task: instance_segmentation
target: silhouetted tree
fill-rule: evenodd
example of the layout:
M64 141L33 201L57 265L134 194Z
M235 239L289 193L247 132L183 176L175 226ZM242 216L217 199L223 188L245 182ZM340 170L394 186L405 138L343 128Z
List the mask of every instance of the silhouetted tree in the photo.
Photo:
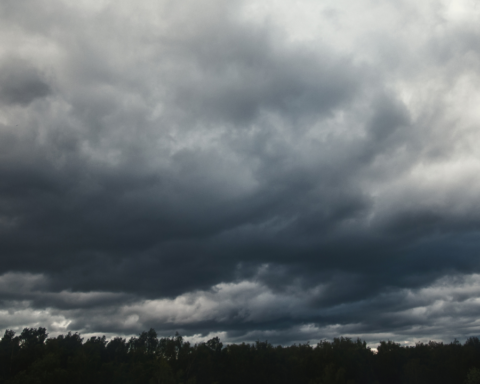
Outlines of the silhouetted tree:
M0 384L85 384L159 384L238 384L242 383L257 384L269 383L276 384L416 384L480 384L480 342L478 338L471 337L462 345L456 340L449 344L430 342L405 347L389 341L382 341L375 355L364 341L345 338L336 338L332 341L322 340L314 347L307 343L284 347L272 345L266 341L258 341L253 344L236 344L224 345L217 336L205 342L193 345L187 342L177 333L174 337L159 338L153 328L127 340L119 337L107 341L106 337L91 337L85 341L77 333L48 338L45 328L25 328L17 337L13 331L7 330L0 342Z

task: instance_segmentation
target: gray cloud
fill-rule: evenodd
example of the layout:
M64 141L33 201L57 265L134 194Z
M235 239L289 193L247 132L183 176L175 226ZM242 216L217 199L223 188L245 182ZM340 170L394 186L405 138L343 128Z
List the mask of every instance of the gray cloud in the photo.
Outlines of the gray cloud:
M28 62L18 59L13 58L7 59L0 65L0 101L9 105L16 105L26 106L36 99L42 98L47 96L51 93L51 89L43 75Z
M310 2L294 7L266 2L262 8L248 1L223 2L208 0L177 4L165 1L140 5L103 3L67 5L57 2L2 3L0 35L5 48L0 54L0 227L2 329L47 322L55 332L65 330L132 334L151 325L166 333L181 330L193 338L219 333L232 342L266 336L283 343L346 333L374 340L384 336L395 340L474 335L474 306L460 295L458 285L475 297L478 271L478 175L476 91L478 54L473 38L480 33L467 4L416 5L408 1L382 7L366 0L350 9L346 3ZM437 306L444 281L453 296ZM459 316L447 316L452 307ZM405 25L400 33L392 25Z

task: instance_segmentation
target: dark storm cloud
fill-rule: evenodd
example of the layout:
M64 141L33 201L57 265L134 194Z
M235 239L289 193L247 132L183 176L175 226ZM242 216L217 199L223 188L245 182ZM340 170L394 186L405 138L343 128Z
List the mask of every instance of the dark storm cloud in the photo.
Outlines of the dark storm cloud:
M254 21L243 14L249 2L199 1L176 5L166 2L143 5L133 13L131 5L87 4L47 6L41 2L29 2L29 9L7 1L0 6L2 18L15 35L0 57L0 250L1 328L48 323L55 331L76 330L130 334L152 326L166 333L181 329L188 335L221 332L231 340L248 340L265 335L280 343L345 334L397 337L439 337L457 318L447 316L451 307L459 306L465 326L458 326L458 335L471 334L474 306L459 294L440 299L440 295L460 291L477 295L478 240L477 184L467 182L476 171L476 155L469 146L475 116L458 112L448 93L438 91L450 88L460 102L473 91L462 83L462 75L477 79L459 53L450 52L449 66L459 69L452 87L451 68L444 69L436 35L420 43L431 71L414 62L411 51L393 61L388 51L405 47L411 37L378 36L362 48L347 49L326 30L312 42L292 40L282 23ZM448 31L447 45L465 35L461 28ZM338 13L335 20L321 16L326 28L347 16ZM43 44L44 50L25 45L28 40ZM479 31L468 27L469 36Z

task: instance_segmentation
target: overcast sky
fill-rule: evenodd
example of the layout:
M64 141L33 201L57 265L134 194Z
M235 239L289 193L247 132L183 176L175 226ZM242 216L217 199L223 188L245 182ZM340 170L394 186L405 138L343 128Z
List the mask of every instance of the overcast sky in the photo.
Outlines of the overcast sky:
M165 337L177 331L197 341L217 335L227 342L263 340L283 344L343 336L360 337L372 343L387 339L404 342L463 339L480 331L480 2L471 0L298 0L171 0L139 1L77 0L0 0L0 330L44 326L52 335L71 331L86 334L131 335L152 327Z

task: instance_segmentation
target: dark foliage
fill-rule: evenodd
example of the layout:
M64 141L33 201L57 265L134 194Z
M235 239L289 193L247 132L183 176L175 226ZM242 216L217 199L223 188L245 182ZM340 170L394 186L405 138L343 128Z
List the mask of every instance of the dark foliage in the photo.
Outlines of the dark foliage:
M457 341L447 344L432 342L426 344L420 343L413 347L404 347L392 342L381 342L376 353L369 349L364 341L339 338L332 341L321 341L315 346L304 344L282 347L259 341L254 344L239 344L223 345L217 337L203 343L192 345L177 334L170 338L158 338L156 332L152 329L128 340L116 337L109 341L104 337L92 337L85 341L76 333L47 338L46 328L26 328L17 337L13 331L7 330L0 342L0 383L11 384L100 383L131 384L215 384L265 383L346 384L434 384L480 384L480 340L475 337L470 338L462 345Z

